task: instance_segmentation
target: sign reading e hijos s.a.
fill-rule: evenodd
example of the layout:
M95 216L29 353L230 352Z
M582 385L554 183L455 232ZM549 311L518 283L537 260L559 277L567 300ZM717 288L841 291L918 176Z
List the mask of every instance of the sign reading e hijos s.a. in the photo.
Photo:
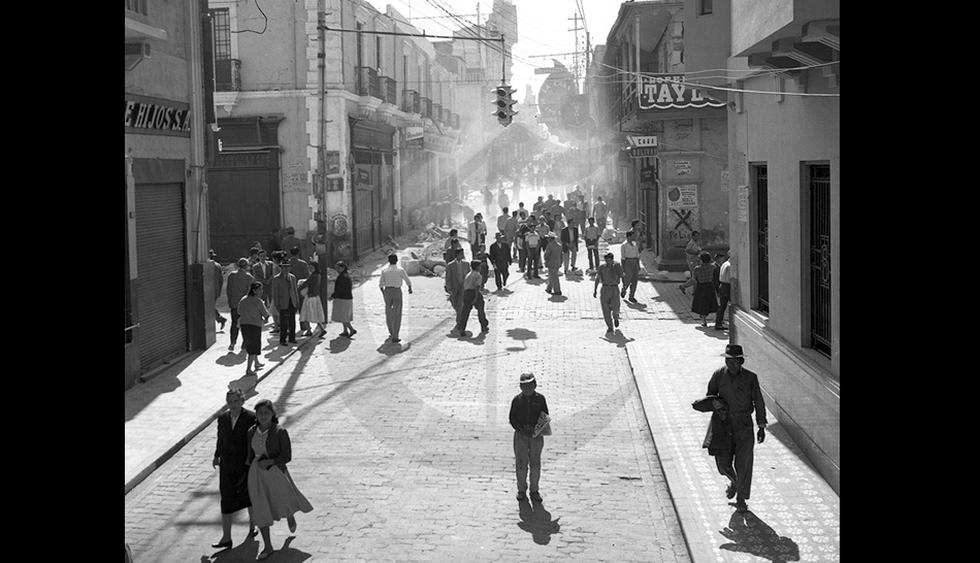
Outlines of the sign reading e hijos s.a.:
M724 107L726 102L720 102L704 95L701 90L684 84L684 75L676 74L665 74L661 75L641 75L638 90L639 109L675 109L717 107Z

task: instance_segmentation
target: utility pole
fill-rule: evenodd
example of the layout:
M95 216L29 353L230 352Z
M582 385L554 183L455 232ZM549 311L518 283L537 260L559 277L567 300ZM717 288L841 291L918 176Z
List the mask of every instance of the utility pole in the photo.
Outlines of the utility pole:
M584 28L578 25L580 19L578 12L575 12L573 17L566 19L574 21L574 28L567 30L575 33L575 54L573 60L573 72L576 82L576 90L579 86L579 81L581 76L580 71L580 50L579 31L584 30Z
M319 202L318 208L322 224L326 225L326 173L325 150L326 145L325 134L325 98L326 94L325 77L325 0L318 0L318 51L319 93L319 113L316 180L314 188L314 192Z

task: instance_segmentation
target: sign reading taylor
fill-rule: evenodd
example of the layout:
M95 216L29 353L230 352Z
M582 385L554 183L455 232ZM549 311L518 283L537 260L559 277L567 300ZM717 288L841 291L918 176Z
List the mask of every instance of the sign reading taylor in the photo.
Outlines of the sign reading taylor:
M139 130L140 133L149 133L179 135L184 136L189 135L191 128L190 110L188 104L131 95L127 94L125 102L125 127L129 131Z
M673 74L665 74L661 75L641 75L638 89L639 109L675 109L717 107L724 107L725 103L714 100L706 96L699 90L684 84L684 75Z

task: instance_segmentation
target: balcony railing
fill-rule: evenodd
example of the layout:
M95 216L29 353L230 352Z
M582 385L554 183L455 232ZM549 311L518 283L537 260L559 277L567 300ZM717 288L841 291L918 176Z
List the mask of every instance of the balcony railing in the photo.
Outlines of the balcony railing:
M369 67L355 67L356 72L358 79L358 94L362 96L369 96L381 99L381 91L379 78L376 69Z
M433 105L431 99L427 97L420 97L420 112L423 118L427 118L432 119L432 109Z
M620 110L620 120L624 121L637 112L638 106L638 100L637 83L634 77L630 77L629 82L623 86Z
M237 59L220 59L215 61L215 90L220 92L237 91L241 91L241 75L240 73L241 61Z
M419 93L412 90L402 90L402 111L409 113L421 113Z
M393 78L385 76L379 77L380 90L383 102L394 105L398 105L397 94L397 82Z

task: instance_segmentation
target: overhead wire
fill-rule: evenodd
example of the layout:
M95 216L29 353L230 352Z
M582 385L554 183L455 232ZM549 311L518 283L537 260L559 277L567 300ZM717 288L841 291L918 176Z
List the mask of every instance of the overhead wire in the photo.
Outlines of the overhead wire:
M255 33L260 35L265 33L268 27L268 17L262 9L258 1L256 0L255 3L257 8L264 18L264 23L262 31L257 31L249 29L241 30L234 30L229 33L249 33L247 32Z

